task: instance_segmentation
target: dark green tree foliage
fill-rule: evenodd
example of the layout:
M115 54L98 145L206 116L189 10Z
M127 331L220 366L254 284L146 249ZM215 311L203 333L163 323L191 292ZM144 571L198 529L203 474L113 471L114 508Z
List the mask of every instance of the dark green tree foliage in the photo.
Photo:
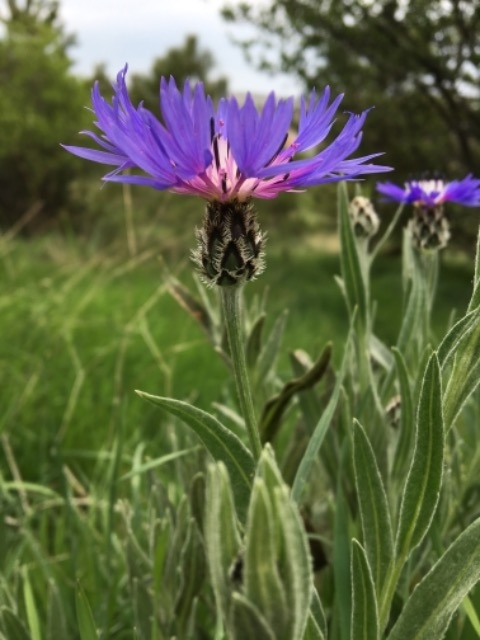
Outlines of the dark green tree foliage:
M69 142L76 131L82 128L81 117L88 100L88 92L85 86L70 73L71 62L66 51L73 42L64 34L57 17L58 3L45 0L0 0L0 19L3 24L3 33L0 40L0 224L4 227L12 225L30 209L40 203L42 207L36 223L56 216L67 202L70 182L78 170L78 163L60 147L60 142Z
M260 36L243 43L247 53L261 68L289 72L302 79L306 87L331 85L335 92L346 92L345 108L357 112L375 104L362 146L364 152L382 149L388 152L384 160L397 168L404 176L430 170L446 171L453 176L478 169L480 156L480 3L469 0L276 0L266 4L246 3L224 9L224 16L230 20L250 22L258 28Z
M180 88L187 78L193 81L202 81L205 86L206 92L214 98L218 98L226 93L228 83L226 77L218 77L213 80L211 76L215 66L215 60L211 52L207 49L200 49L196 35L188 35L181 46L169 49L164 56L156 58L148 75L133 74L130 85L132 100L134 105L143 100L145 106L154 112L158 114L159 102L159 84L161 75L167 77L173 75Z

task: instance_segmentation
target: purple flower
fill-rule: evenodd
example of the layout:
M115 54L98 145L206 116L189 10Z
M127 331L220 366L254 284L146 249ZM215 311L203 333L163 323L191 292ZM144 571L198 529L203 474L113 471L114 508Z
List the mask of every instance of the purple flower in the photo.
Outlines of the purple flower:
M438 179L431 179L410 181L406 182L403 188L392 183L377 183L377 190L391 200L407 204L412 204L418 207L431 208L441 205L446 202L452 202L468 206L480 206L480 180L468 175L464 179L450 182L446 182Z
M178 89L173 78L161 78L160 89L161 121L141 104L136 108L132 105L125 82L127 66L118 75L111 104L101 96L97 82L92 91L92 104L100 134L89 131L81 132L94 140L101 149L65 146L68 151L83 158L116 167L103 177L105 181L139 184L177 193L198 195L210 201L228 202L235 200L242 201L252 197L272 199L284 191L294 191L317 184L355 178L362 175L391 170L387 167L368 163L380 153L349 159L359 146L367 111L358 115L350 114L342 130L328 146L323 144L333 124L335 115L343 96L336 97L329 105L330 91L328 86L319 97L313 90L308 100L301 98L298 135L289 142L289 134L293 116L293 98L277 100L272 92L259 111L249 93L241 107L234 97L221 99L216 109L200 83L193 87L186 81L182 92ZM322 149L316 152L309 151L322 144ZM309 152L308 156L298 157L304 152Z

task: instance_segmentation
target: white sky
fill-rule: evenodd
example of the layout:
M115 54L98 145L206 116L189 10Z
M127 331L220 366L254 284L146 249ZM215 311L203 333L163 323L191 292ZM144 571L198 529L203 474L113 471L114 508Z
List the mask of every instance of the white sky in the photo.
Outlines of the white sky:
M283 76L272 76L258 72L245 62L240 48L232 43L228 37L252 33L248 26L233 25L224 21L218 13L225 0L61 0L60 15L68 33L76 34L77 44L70 52L75 61L74 71L85 75L90 74L96 63L104 62L112 79L127 61L131 71L143 73L148 71L154 59L161 56L171 47L181 45L188 34L196 34L201 48L209 48L217 63L215 71L229 77L231 91L240 92L268 93L271 89L282 95L294 95L300 93L300 86L293 79Z

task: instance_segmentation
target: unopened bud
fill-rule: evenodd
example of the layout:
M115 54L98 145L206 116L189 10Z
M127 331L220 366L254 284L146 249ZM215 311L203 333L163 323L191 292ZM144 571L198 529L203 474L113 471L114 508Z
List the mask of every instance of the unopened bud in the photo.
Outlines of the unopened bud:
M349 213L355 235L358 237L369 238L375 235L379 229L380 221L371 201L367 198L363 196L357 196L350 202L349 209Z

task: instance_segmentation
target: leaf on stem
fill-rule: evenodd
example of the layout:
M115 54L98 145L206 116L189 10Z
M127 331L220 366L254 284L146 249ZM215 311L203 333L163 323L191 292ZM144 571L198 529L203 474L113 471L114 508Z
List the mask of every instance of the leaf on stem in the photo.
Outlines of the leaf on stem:
M252 455L239 438L225 427L214 416L185 402L169 398L156 396L140 391L135 391L139 396L161 407L171 414L178 417L196 433L215 460L224 462L230 474L232 487L240 517L245 514L249 499L252 480L255 469L255 465Z
M386 494L373 449L363 428L356 420L353 435L353 455L356 486L359 505L364 545L377 594L381 593L384 585L387 572L393 556L393 538L389 507Z
M442 391L440 371L437 355L433 353L430 357L426 367L421 389L416 424L415 448L402 497L396 543L396 557L406 560L409 554L422 540L430 525L437 506L442 479L444 454L444 434L442 410Z
M375 587L372 575L365 551L357 540L352 539L351 562L352 588L352 608L351 631L350 640L377 640L379 633L379 626L377 604L375 592Z
M457 538L413 591L387 639L390 640L441 640L446 632L451 618L473 586L480 580L480 519L477 519Z

